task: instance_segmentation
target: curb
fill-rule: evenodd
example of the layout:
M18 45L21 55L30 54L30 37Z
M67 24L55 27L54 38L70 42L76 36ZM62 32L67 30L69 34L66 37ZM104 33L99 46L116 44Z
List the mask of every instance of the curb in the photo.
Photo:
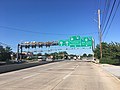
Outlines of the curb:
M95 64L97 63L92 63L94 64L99 68L105 71L106 72L118 81L120 82L120 79L116 76L110 72L106 70L100 66L99 67Z

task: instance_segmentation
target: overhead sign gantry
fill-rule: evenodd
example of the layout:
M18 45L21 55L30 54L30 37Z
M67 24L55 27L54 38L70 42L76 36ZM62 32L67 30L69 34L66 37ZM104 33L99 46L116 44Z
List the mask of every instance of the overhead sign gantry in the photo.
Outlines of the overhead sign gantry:
M89 47L92 48L93 51L95 45L93 44L95 44L94 41L93 37L90 36L88 37L72 36L70 38L66 40L62 40L49 42L34 42L36 41L30 42L23 42L25 43L18 44L17 55L17 59L22 59L22 52L23 48L27 48L25 49L30 48L36 48L37 47L42 48L43 46L47 47L54 46L67 46L73 48L85 47Z
M30 48L36 48L37 47L42 48L43 46L48 47L53 46L57 46L58 44L58 42L57 41L47 42L38 42L32 41L34 42L26 42L18 44L17 49L17 60L20 59L21 61L22 57L22 54L23 48L27 48L25 49Z

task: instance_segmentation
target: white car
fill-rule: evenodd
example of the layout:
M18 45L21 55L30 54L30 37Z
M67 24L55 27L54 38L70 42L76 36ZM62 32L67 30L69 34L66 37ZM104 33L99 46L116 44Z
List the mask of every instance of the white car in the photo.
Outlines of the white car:
M73 57L74 60L78 59L76 58L78 57Z
M38 56L38 61L46 61L46 56Z

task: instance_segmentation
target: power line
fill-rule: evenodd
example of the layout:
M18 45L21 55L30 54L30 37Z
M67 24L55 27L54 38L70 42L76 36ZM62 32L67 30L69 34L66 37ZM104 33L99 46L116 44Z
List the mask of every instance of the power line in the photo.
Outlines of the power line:
M4 43L0 42L0 45L3 46L11 46Z
M0 46L1 46L7 47L16 48L16 46L5 44L7 43L0 42Z
M105 0L105 5L103 13L102 17L103 15L102 19L101 28L101 30L104 28L105 22L107 18L110 6L110 0ZM105 16L104 17L104 15L105 15Z
M95 0L93 1L95 10L98 8L98 2L99 1ZM96 5L96 3L97 3L97 4Z
M108 0L105 0L105 4L102 17L102 21L101 26L102 26L103 21L106 9L107 3Z
M103 22L102 20L101 30L103 30L103 29L105 25L105 24L108 14L110 7L110 0L107 0L109 1L105 4L107 4L106 7L105 11L104 12L105 16ZM106 10L106 15L105 13Z
M103 31L102 36L103 36L107 27L112 14L116 1L117 0L114 0L111 11L110 10L110 14L108 18L107 22Z
M111 26L116 14L120 4L120 0L119 1L116 8L115 12L110 23L107 31L105 35L104 39L104 41L106 37Z
M43 33L36 31L38 32L33 31L20 29L11 27L4 26L0 26L0 28L4 28L8 30L19 31L32 33L38 34L39 32L39 34L52 35L85 35L96 34L97 32L84 33L80 34L79 33L75 34L65 34L53 33Z
M98 0L98 8L101 8L101 0Z

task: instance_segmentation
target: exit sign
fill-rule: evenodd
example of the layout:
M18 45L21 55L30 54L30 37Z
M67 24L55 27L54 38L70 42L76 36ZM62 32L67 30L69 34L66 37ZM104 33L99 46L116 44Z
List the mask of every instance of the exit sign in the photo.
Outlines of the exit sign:
M67 40L60 40L59 42L59 46L64 46L77 47L92 47L93 43L93 39L90 35L90 37L84 37L76 36L72 36Z

